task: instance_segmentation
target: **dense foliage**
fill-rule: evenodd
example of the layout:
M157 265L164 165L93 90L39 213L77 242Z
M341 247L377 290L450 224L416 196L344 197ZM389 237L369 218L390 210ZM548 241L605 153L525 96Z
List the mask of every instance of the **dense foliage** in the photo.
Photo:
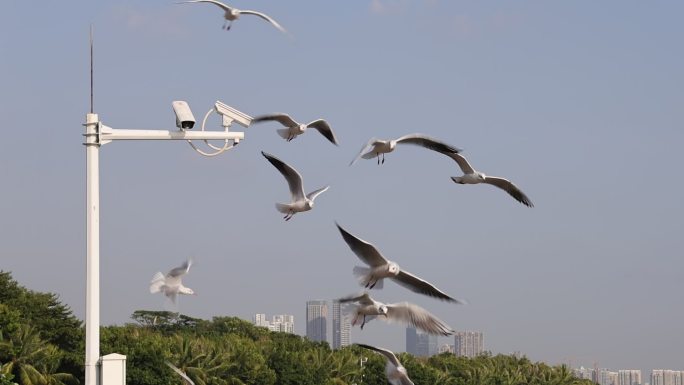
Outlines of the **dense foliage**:
M384 373L385 362L382 356L358 347L348 347L333 352L327 343L313 342L296 335L272 332L234 317L215 317L210 321L167 312L141 311L132 314L133 323L122 326L112 326L101 328L101 354L118 353L127 355L127 385L182 385L182 380L164 363L169 362L182 370L198 385L387 385ZM32 292L20 286L5 272L0 272L0 385L10 385L14 382L23 385L68 385L82 382L83 332L81 324L66 306L60 304L56 295ZM472 359L444 354L425 359L402 353L400 359L417 385L445 385L592 384L588 381L575 379L566 366L551 367L543 363L534 363L524 357L483 355ZM360 357L369 359L360 367Z

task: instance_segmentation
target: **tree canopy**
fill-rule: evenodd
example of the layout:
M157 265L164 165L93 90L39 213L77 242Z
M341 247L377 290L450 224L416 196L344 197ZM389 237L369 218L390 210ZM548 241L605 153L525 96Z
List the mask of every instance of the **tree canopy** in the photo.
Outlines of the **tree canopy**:
M183 371L198 385L386 385L384 357L356 346L333 350L325 342L314 342L297 335L270 331L235 317L218 316L209 321L163 311L139 310L130 315L133 322L125 325L103 327L101 331L101 354L119 353L127 356L127 385L184 385L183 380L167 366L168 362ZM83 381L83 328L81 323L55 294L34 292L19 285L8 272L0 272L0 385L73 385ZM446 353L428 358L413 357L405 352L398 355L416 385L447 385L592 384L587 380L579 380L564 366L550 366L541 362L532 362L525 357L486 354L473 358L459 357ZM363 356L369 359L361 366L360 361Z

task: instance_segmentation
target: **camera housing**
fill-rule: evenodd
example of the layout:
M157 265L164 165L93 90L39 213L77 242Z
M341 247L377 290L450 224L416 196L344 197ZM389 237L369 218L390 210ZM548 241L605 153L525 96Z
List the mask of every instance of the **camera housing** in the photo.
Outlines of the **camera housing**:
M181 129L192 129L196 121L189 106L187 102L183 101L173 101L172 105L176 118L176 126Z
M220 101L216 101L214 108L215 108L215 111L223 117L223 126L228 127L234 121L246 128L250 125L253 118L252 117L233 108Z

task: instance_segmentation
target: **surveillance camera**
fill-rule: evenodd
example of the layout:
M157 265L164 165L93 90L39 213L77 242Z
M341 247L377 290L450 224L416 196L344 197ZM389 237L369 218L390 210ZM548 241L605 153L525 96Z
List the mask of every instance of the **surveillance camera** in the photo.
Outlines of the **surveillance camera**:
M195 123L195 119L193 115L187 102L183 101L173 101L172 104L173 109L176 116L176 126L181 129L192 129Z
M234 121L246 128L250 125L253 118L252 117L237 110L219 101L215 103L215 111L223 116L224 126L228 126Z

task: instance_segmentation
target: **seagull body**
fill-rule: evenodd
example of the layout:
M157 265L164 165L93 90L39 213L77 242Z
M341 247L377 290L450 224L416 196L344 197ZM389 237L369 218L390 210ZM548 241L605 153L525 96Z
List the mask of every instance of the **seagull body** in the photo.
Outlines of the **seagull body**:
M178 294L191 295L195 294L193 290L182 285L182 277L189 272L189 270L192 264L192 260L189 259L180 266L173 269L165 275L158 271L153 277L150 283L150 293L156 293L161 292L175 304L176 300Z
M317 130L333 144L338 145L338 142L329 124L323 119L318 119L306 124L302 124L295 121L288 115L283 113L275 113L277 114L266 115L255 117L251 122L277 121L286 128L277 130L278 134L283 138L289 142L298 136L306 132L307 128L313 128Z
M299 212L308 211L312 209L314 205L314 201L316 197L327 190L329 186L317 190L305 195L302 178L300 174L295 169L273 156L262 151L262 155L283 175L288 183L292 199L291 203L276 203L277 210L284 214L286 214L284 218L287 222L291 219L293 215Z
M350 166L354 164L359 158L367 159L378 158L378 164L384 163L385 159L385 154L394 151L397 144L409 144L421 146L442 153L459 153L461 150L443 142L422 134L415 133L403 136L399 138L390 140L380 140L372 137L362 148L358 155L351 161Z
M386 359L386 364L385 373L387 378L391 385L414 385L408 376L407 370L403 366L395 355L390 350L363 344L355 344L358 346L375 351L383 355Z
M370 289L377 287L378 289L382 288L383 279L389 278L401 285L414 292L443 300L459 303L464 303L464 301L453 298L437 288L430 283L400 268L398 264L388 260L379 252L375 246L356 237L348 232L338 224L336 224L345 241L358 258L370 266L369 268L356 266L354 272L358 279L360 284Z
M478 184L483 183L495 186L505 191L519 202L529 207L534 207L532 202L518 187L508 180L500 177L488 176L481 172L475 170L463 156L457 153L443 153L452 158L458 164L464 175L460 177L450 177L456 184Z
M399 322L413 326L430 334L447 336L453 334L454 330L445 323L424 309L414 304L406 302L391 304L385 304L371 298L368 293L363 293L339 299L340 303L349 302L356 302L353 319L351 325L355 326L359 323L362 330L365 323L379 316L384 316L388 322Z
M233 21L236 20L243 14L255 15L267 21L282 32L286 33L286 30L271 17L263 13L255 11L249 10L240 10L236 8L226 5L218 1L212 0L191 0L179 2L178 4L187 3L211 3L216 5L225 11L224 16L226 21L221 29L230 30Z

